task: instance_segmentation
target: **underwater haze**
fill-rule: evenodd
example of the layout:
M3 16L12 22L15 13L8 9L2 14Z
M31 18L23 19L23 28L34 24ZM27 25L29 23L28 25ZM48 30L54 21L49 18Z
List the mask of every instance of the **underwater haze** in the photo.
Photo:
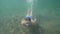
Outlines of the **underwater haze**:
M0 34L56 34L60 34L60 0L36 0L34 1L33 10L33 15L37 20L38 25L34 26L36 27L30 28L30 29L28 32L26 29L22 29L21 25L20 22L21 24L21 19L25 17L29 6L28 7L28 2L27 4L26 0L0 0ZM22 31L25 30L25 32ZM31 29L33 31L30 31ZM37 1L37 2L36 3L36 1ZM28 33L26 33L26 32L27 32Z

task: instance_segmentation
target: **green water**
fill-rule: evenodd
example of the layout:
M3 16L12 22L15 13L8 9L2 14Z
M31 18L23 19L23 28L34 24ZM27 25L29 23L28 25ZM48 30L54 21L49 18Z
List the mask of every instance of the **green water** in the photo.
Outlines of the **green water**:
M34 2L33 9L33 13L34 17L38 18L37 19L37 21L38 25L34 26L32 29L31 27L29 31L28 31L24 29L21 29L21 27L20 23L21 19L25 16L27 11L28 5L26 2L26 0L0 0L0 34L24 34L26 33L22 32L24 30L30 33L27 34L60 34L60 0L37 0L37 2Z

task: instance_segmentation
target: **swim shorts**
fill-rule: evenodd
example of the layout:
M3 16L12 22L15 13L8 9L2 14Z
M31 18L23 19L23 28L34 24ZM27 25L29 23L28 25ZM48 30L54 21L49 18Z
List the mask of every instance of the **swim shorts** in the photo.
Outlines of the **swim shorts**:
M32 19L32 16L26 16L26 18L28 18Z

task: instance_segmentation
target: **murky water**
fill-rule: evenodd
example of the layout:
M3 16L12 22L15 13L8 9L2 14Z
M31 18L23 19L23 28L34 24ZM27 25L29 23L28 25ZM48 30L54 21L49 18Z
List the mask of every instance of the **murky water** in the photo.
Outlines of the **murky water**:
M34 2L33 9L33 16L37 18L37 23L39 23L35 26L33 26L27 29L23 29L21 26L20 22L21 20L26 14L28 6L27 7L28 3L27 5L26 0L0 0L0 34L60 34L60 1L58 0L37 0L37 2Z

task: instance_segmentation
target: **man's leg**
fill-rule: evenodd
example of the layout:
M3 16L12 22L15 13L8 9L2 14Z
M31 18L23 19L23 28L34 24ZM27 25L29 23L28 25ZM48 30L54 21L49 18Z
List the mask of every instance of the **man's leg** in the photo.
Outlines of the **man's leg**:
M32 16L32 9L28 9L26 17L27 16Z
M30 12L30 16L32 16L32 9Z
M28 9L26 17L29 16L29 9Z

